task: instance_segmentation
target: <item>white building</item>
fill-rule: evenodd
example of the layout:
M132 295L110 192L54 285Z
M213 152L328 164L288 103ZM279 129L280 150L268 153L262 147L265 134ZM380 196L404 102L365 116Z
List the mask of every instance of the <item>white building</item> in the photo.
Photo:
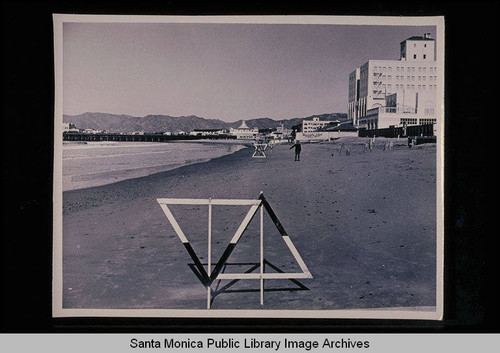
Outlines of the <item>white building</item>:
M223 135L227 134L227 130L223 129L195 129L189 133L191 134L189 135L196 136L216 136Z
M242 139L246 140L255 139L258 137L258 132L259 134L258 128L250 128L246 125L245 121L242 121L242 124L237 128L230 128L230 129L229 133L234 136L238 139Z
M349 74L349 88L348 117L354 126L369 129L384 128L392 126L415 125L435 123L437 118L437 88L439 75L437 66L435 49L435 40L427 33L422 36L413 36L400 43L400 60L370 60Z
M76 128L74 124L68 123L63 123L63 132L79 132L79 129Z
M280 124L276 129L276 131L271 133L270 136L275 139L280 140L287 139L291 138L292 134L292 129L288 129L284 127L284 124Z
M311 120L303 120L302 125L302 131L303 133L307 133L314 132L321 128L326 127L324 126L331 125L336 126L340 124L340 121L337 120L333 121L321 120L317 117L313 117L313 119Z
M358 129L349 123L343 123L341 124L331 125L327 125L313 132L297 132L296 136L296 140L300 142L313 142L330 141L338 139L342 137L358 137Z

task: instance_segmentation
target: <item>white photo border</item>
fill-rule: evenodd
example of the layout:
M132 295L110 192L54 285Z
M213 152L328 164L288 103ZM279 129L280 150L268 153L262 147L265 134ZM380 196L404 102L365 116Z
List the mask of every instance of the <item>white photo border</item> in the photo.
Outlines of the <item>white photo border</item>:
M53 14L54 46L55 97L54 108L54 139L53 250L52 317L139 317L162 318L170 317L185 318L306 318L329 319L402 319L425 320L442 320L444 311L444 151L445 97L444 84L445 50L444 46L445 26L444 16L412 17L382 16L271 16L188 16L98 15ZM322 24L345 25L400 26L436 26L436 61L439 72L438 93L442 103L438 106L438 115L444 118L437 121L436 176L436 231L436 303L435 310L401 309L396 308L388 309L317 310L217 310L121 309L69 309L62 306L63 279L62 258L63 254L62 237L63 216L62 211L62 133L63 111L62 45L63 39L63 26L64 22L136 23L211 23L256 24Z

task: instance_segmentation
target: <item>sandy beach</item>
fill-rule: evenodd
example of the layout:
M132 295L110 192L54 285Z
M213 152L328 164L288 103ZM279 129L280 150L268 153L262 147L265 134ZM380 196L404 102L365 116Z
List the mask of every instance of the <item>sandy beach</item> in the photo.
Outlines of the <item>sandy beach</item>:
M314 278L299 280L300 284L287 280L265 280L264 306L260 305L259 280L245 280L229 285L229 280L214 283L213 309L311 309L315 310L413 308L428 310L436 305L436 144L426 144L408 148L406 140L376 138L372 152L364 151L368 139L346 138L331 143L302 145L301 161L296 163L289 143L267 150L267 158L252 158L253 148L247 148L230 155L148 176L97 187L63 192L63 308L154 309L206 309L206 290L189 266L192 261L157 202L156 198L193 198L256 199L262 190L312 274ZM172 206L172 210L202 261L206 261L207 208L198 206ZM218 258L248 210L244 207L220 206L214 209L212 262ZM265 270L295 271L299 269L270 219L265 215L265 258L269 264ZM227 272L245 272L258 260L258 221L256 216L228 260ZM384 148L390 140L394 143L392 150Z

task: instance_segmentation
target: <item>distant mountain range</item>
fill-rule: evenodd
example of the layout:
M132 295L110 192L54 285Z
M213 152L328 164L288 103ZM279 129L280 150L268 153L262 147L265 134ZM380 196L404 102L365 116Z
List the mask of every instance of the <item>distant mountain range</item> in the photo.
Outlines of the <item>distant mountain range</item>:
M149 133L170 131L168 132L176 133L180 131L189 132L195 129L225 129L236 128L241 125L242 120L234 122L226 122L216 119L207 119L193 115L176 117L165 115L149 115L142 117L93 112L93 113L88 112L78 115L63 115L63 122L73 124L80 129L86 129L105 130L106 132L123 133L129 133L143 131ZM348 116L344 113L327 113L301 118L296 118L277 120L266 118L251 119L245 120L246 124L250 127L256 127L260 129L275 128L283 122L285 128L292 128L293 125L301 124L303 119L311 119L316 116L322 120L337 120L344 121Z

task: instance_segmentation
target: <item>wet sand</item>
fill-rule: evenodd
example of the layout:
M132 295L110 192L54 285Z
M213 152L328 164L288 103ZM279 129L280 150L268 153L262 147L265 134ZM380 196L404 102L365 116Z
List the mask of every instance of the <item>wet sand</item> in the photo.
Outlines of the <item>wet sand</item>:
M251 158L254 149L249 148L209 161L157 174L98 187L63 192L63 308L152 309L206 309L207 293L189 265L192 261L157 202L156 198L228 198L256 199L262 191L283 225L314 278L299 280L299 284L288 280L265 280L264 306L260 306L259 280L225 281L213 283L213 309L310 309L315 310L413 308L426 311L436 305L436 145L429 144L408 148L405 140L377 138L372 152L364 151L367 139L345 138L329 144L303 144L300 162L295 162L290 145L279 145L268 151L265 159ZM171 206L172 211L203 262L207 262L207 208L198 206ZM232 206L214 206L212 262L216 262L249 208ZM296 271L300 270L268 216L264 221L266 271ZM259 260L258 216L254 218L229 259L225 272L244 272ZM384 149L388 141L393 141L393 150ZM350 153L340 152L343 143Z

